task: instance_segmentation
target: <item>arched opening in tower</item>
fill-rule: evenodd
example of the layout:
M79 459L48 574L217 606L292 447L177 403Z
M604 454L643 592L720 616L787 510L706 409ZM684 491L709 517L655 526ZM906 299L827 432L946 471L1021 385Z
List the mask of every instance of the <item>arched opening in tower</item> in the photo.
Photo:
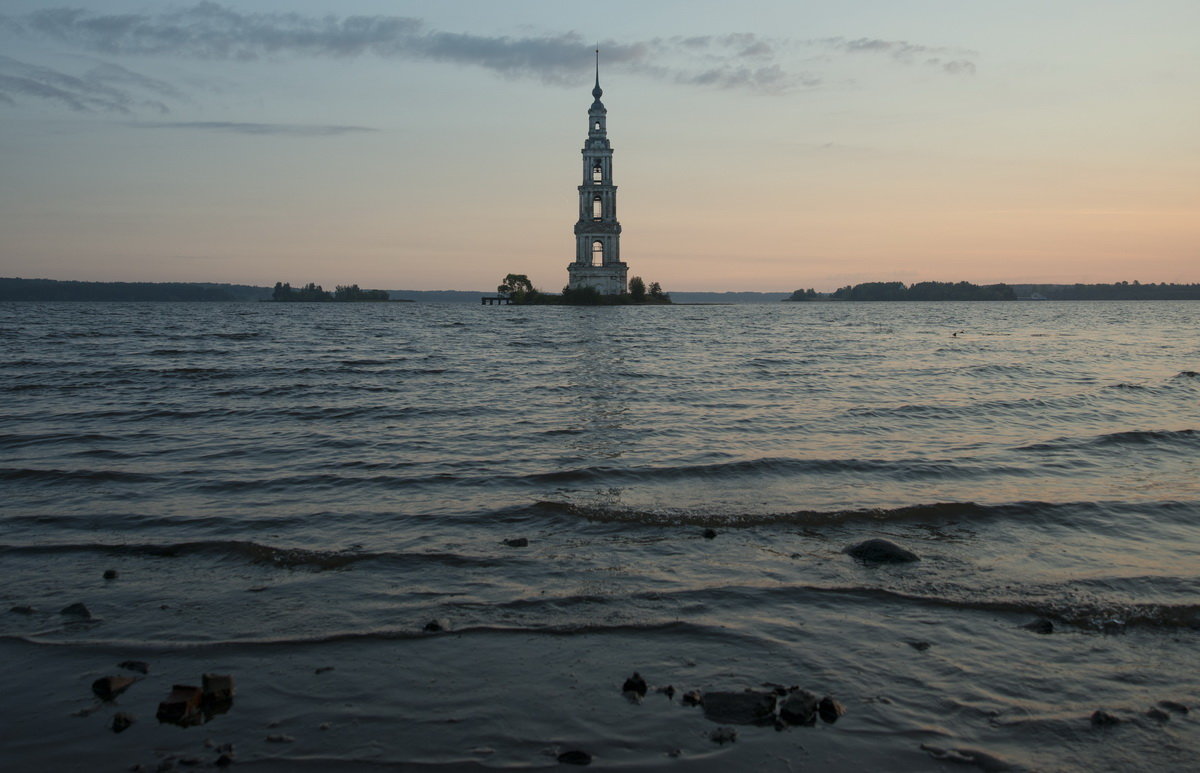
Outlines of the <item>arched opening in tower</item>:
M598 195L593 198L592 207L592 217L594 221L599 221L603 219L603 205L601 196Z
M592 266L599 266L603 265L604 259L604 249L602 241L597 240L592 243Z

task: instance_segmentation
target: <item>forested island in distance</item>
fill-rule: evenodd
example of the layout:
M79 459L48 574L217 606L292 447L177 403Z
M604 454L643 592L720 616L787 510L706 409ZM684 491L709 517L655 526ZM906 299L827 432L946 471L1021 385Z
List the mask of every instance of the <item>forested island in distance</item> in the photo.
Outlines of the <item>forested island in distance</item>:
M321 286L311 282L299 289L293 289L289 283L277 282L272 292L270 300L276 302L386 302L392 300L388 291L375 289L363 290L357 285L338 285L333 292L323 290Z
M963 281L958 283L944 282L921 282L906 286L903 282L871 282L845 286L831 293L820 293L811 288L795 290L785 301L800 302L823 301L995 301L1018 300L1200 300L1200 282L1191 284L1123 282L1108 284L1005 284L977 285Z
M273 287L222 283L188 282L99 282L14 278L0 278L0 301L200 302L238 302L272 300ZM1200 283L1142 283L1136 281L1107 284L1008 284L1019 300L1200 300ZM831 292L819 292L813 289L796 291L789 296L787 292L752 292L674 291L669 295L675 303L707 303L730 304L776 303L781 300L804 301L846 301L882 299L850 297L856 286ZM469 303L478 305L484 292L477 290L378 290L388 294L390 300L415 301L429 303ZM953 298L894 298L891 300L957 300ZM916 283L956 287L965 283ZM904 285L898 283L866 283L866 285Z

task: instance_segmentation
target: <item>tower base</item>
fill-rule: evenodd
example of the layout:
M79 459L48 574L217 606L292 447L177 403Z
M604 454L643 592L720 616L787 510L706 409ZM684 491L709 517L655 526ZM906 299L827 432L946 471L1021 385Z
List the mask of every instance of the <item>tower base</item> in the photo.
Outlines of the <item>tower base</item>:
M627 264L623 262L618 262L600 266L584 265L576 263L569 264L568 268L569 276L569 288L574 290L590 286L603 295L620 295L626 293L627 283Z

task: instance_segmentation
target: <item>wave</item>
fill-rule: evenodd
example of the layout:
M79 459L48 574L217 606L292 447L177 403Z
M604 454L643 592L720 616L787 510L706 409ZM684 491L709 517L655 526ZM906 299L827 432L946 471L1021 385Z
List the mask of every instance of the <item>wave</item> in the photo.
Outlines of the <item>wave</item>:
M1064 437L1049 441L1022 446L1013 450L1020 451L1042 451L1053 450L1111 448L1122 449L1130 447L1153 446L1188 451L1200 450L1200 431L1192 429L1181 430L1136 430L1111 433L1087 437Z
M982 465L945 459L803 459L787 457L768 457L758 459L709 464L654 467L611 467L603 466L565 470L529 475L524 479L532 483L587 483L599 480L612 481L670 481L698 478L758 476L763 475L788 476L792 475L854 473L905 479L922 478L970 478L982 475L1031 475L1031 471L1022 467L1005 467L992 464Z
M233 559L257 565L268 565L288 569L339 570L364 562L387 562L409 566L427 564L456 567L488 567L502 565L520 557L507 553L503 559L454 553L370 552L351 550L319 550L272 546L249 541L225 540L202 540L182 543L130 543L120 544L90 543L23 545L0 545L0 554L25 555L53 555L89 553L111 556L128 556L158 558L180 558L194 556L208 556Z
M990 520L1043 522L1050 521L1065 526L1087 526L1097 522L1108 523L1114 513L1151 513L1160 519L1172 514L1189 523L1200 509L1200 501L1161 501L1150 503L1100 502L1062 502L1026 501L996 504L981 504L973 502L940 502L897 507L830 510L802 510L766 513L718 513L665 508L653 510L614 508L550 501L538 501L535 507L546 514L603 522L671 526L743 528L769 526L790 526L821 527L867 524L977 522Z
M129 483L159 482L163 478L153 475L114 470L93 470L89 469L77 470L14 468L0 468L0 480L11 481L28 481L46 483L104 483L108 482Z
M444 635L459 637L473 635L538 635L556 637L583 635L606 635L663 633L688 637L723 638L744 641L750 637L727 628L704 625L680 620L609 623L594 622L535 625L502 625L488 624L454 627L442 632L425 632L418 623L409 628L392 628L361 631L337 631L309 636L187 641L168 640L94 639L87 640L50 638L52 631L30 634L0 634L0 641L20 642L32 645L111 650L125 653L132 651L168 651L246 647L263 648L302 646L348 642L409 640Z

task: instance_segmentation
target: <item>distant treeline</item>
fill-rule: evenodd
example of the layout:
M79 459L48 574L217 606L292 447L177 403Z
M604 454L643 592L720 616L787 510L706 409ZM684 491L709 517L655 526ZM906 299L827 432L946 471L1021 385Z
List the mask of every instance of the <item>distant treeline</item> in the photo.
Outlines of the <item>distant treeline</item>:
M388 291L371 289L367 290L360 289L358 285L338 285L333 292L323 290L321 286L311 282L299 289L293 289L289 283L277 282L272 293L271 300L281 302L343 302L388 301L390 297Z
M1105 284L1044 285L1028 284L1012 285L1020 298L1040 296L1050 300L1200 300L1200 283L1185 284L1165 283L1122 282Z
M269 288L240 285L208 283L89 282L40 279L0 278L0 301L127 301L149 302L172 301L209 302L254 301L269 297Z
M922 282L907 286L902 282L871 282L845 286L828 295L819 294L814 289L796 290L787 301L811 301L825 299L841 301L995 301L1016 300L1017 296L1012 287L1006 284L978 285L963 281L958 283L942 282Z

